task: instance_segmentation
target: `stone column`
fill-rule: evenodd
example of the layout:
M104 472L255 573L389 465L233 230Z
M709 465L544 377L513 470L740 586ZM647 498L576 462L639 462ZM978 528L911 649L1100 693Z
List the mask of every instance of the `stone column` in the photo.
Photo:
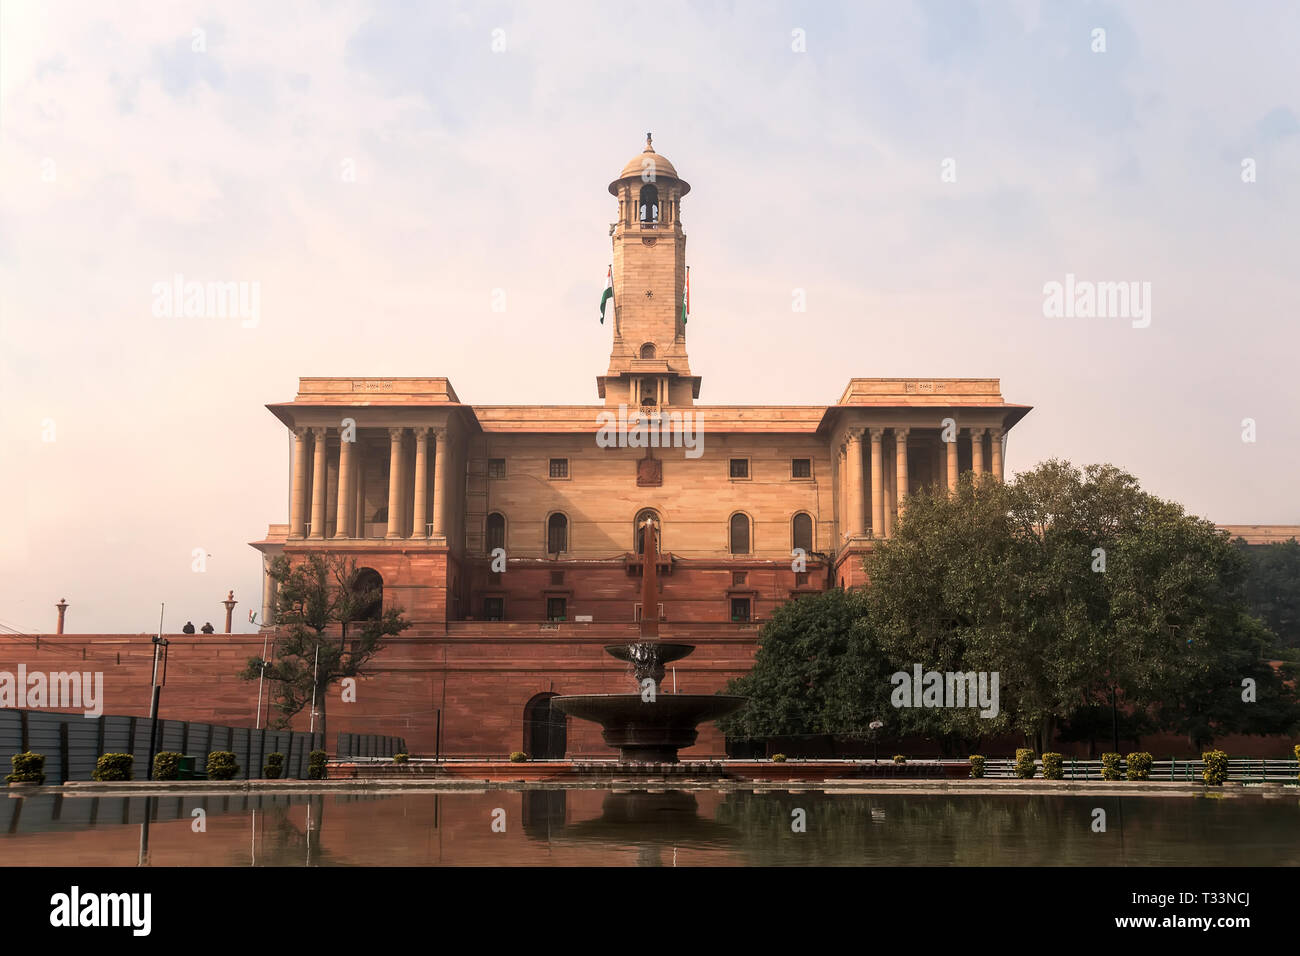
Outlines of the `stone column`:
M872 537L882 537L885 523L883 448L882 448L884 428L870 428L871 463L872 525Z
M975 474L975 480L977 484L983 480L984 466L983 441L987 429L979 428L970 429L972 452L972 469Z
M340 441L338 472L335 539L345 539L351 537L354 517L355 497L353 479L354 470L353 449L355 442L346 440L346 436L341 436Z
M425 427L414 428L416 448L413 497L414 501L412 538L423 539L427 537L428 529L427 496L428 475L427 466L428 436L429 429Z
M386 539L401 538L401 483L402 461L402 442L404 429L399 427L390 427L388 431L390 436L390 457Z
M306 531L306 478L307 429L299 427L294 429L294 447L291 482L290 538L304 538Z
M447 466L448 448L448 434L446 428L439 428L434 431L435 441L433 529L434 536L445 536L445 523L450 502L448 494L448 482L450 477Z
M232 623L233 609L238 602L233 597L233 590L228 592L227 599L221 603L225 606L226 612L224 633L228 634L232 633Z
M313 472L312 485L311 526L310 539L324 539L326 504L326 429L322 427L313 427Z
M270 565L271 559L269 555L263 555L263 577L261 626L265 627L274 624L275 596L274 580L270 574Z
M955 492L958 484L958 449L957 440L959 433L954 427L953 441L947 443L947 485L950 493Z
M848 442L844 442L836 452L835 459L836 474L840 476L840 540L844 541L850 534L849 511L849 449Z
M333 537L337 535L338 519L338 492L340 477L339 469L340 459L340 439L328 438L326 442L327 451L326 464L327 479L326 484L326 507L325 522L323 529L326 537ZM329 530L332 526L336 530L332 532Z
M846 434L846 460L847 472L845 493L845 500L847 504L847 528L849 537L859 537L865 534L865 516L864 512L865 490L863 482L863 454L860 428L849 428Z
M905 428L895 428L896 462L896 479L897 511L900 518L904 512L905 506L905 498L908 492L909 484L908 458L907 454L909 429Z
M892 537L894 522L894 514L896 503L894 481L895 477L894 452L893 445L882 438L884 485L884 532L883 537L888 538Z
M1003 429L996 428L990 430L991 442L992 474L996 476L999 481L1004 480L1003 465Z
M65 616L68 605L65 598L61 598L59 602L55 605L58 613L56 634L62 635L64 632Z

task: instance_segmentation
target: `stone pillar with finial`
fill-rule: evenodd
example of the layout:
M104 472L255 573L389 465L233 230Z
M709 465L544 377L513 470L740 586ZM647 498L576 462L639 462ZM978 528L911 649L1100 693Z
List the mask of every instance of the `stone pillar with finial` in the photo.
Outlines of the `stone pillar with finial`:
M55 605L58 612L56 634L60 635L64 634L65 616L68 605L65 598L61 598L60 602Z
M642 640L659 640L658 587L658 527L652 518L647 518L644 524L644 559L642 581L642 608L640 626L640 636Z
M232 632L232 619L233 609L238 602L233 598L233 590L228 591L227 599L221 602L226 608L225 629L224 633L229 634Z

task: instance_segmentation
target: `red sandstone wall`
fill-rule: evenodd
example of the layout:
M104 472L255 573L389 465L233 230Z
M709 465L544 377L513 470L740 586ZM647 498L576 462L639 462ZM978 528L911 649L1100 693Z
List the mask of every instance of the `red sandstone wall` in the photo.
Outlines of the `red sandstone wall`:
M470 572L472 594L467 616L482 620L484 595L504 597L506 621L536 622L547 620L547 597L565 597L567 620L574 620L575 615L590 615L595 623L631 623L634 619L635 605L642 601L639 565L632 574L623 564L541 563L534 565L511 564L507 574L493 574L484 563L476 563ZM751 597L751 613L755 619L769 619L776 608L790 600L799 586L789 564L734 562L711 564L678 562L669 573L660 576L660 600L670 611L673 624L708 624L731 623L730 597ZM826 569L810 568L804 590L822 591L826 585ZM742 572L747 576L743 584L733 583L734 572ZM552 572L563 572L563 583L552 584Z
M634 625L537 624L469 622L451 625L447 636L406 637L392 641L359 684L356 704L343 704L336 693L327 704L328 749L333 750L339 732L388 734L405 737L412 754L434 753L437 709L442 709L442 753L455 756L501 756L525 747L523 718L526 703L539 693L628 693L635 689L622 664L604 654L602 645L635 639ZM162 717L253 727L258 686L235 678L248 658L262 655L262 635L172 635L166 685L161 700ZM0 638L0 670L15 672L19 663L38 671L90 670L104 672L104 714L147 715L153 650L149 635L42 635L38 637ZM712 693L751 668L758 630L731 625L696 628L663 625L662 638L697 644L695 654L675 665L679 692ZM1218 739L1214 745L1236 756L1292 756L1290 739L1234 736ZM568 756L614 756L603 743L598 725L570 718L568 725ZM1162 735L1121 743L1121 750L1143 749L1159 758L1198 756L1184 738ZM714 724L702 726L698 744L682 754L697 759L724 754L724 740ZM936 753L932 741L904 741L897 752L882 742L884 750L922 756ZM1011 738L984 746L988 754L1009 754L1019 742ZM1069 756L1086 757L1087 744L1058 744L1055 749ZM308 717L304 712L293 723L294 729L307 730ZM1098 741L1098 752L1110 748L1109 741Z
M405 737L412 753L434 753L438 709L442 712L442 753L449 755L504 755L524 748L524 710L529 700L540 693L625 693L635 689L624 665L603 653L603 644L633 639L635 627L589 629L587 625L468 623L454 626L447 637L405 637L392 640L357 685L357 703L342 703L337 688L326 705L329 749L333 751L337 733L381 733ZM171 635L170 658L160 711L162 717L248 726L255 724L258 684L237 679L248 658L262 655L262 636L250 635ZM0 639L0 670L16 671L21 662L31 671L101 670L104 675L104 714L143 715L148 714L153 647L149 635L43 635L38 638ZM679 691L710 694L751 667L756 630L733 628L726 635L684 636L699 645L693 656L675 665ZM570 719L567 750L570 756L612 756L596 724ZM696 747L682 753L690 758L723 754L723 735L707 724ZM295 729L307 730L308 716L303 712L292 722ZM664 639L684 635L665 629Z

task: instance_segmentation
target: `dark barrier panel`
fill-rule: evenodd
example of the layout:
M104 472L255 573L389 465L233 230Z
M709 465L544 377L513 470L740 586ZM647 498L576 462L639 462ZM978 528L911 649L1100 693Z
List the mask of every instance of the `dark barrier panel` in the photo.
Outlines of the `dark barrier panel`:
M90 780L99 756L104 753L133 753L132 779L146 780L150 727L150 718L109 715L89 719L79 714L9 709L0 709L0 775L9 773L12 756L26 749L45 755L46 784L59 785L66 780ZM194 756L197 771L206 772L208 753L218 750L233 750L241 769L238 779L261 779L268 754L276 751L284 755L283 779L308 779L310 750L324 748L324 735L280 730L241 728L159 719L156 751L172 751ZM402 738L364 735L339 734L340 756L363 753L391 755L404 747ZM109 808L92 803L89 812L107 820L127 811L126 805ZM6 832L11 819L0 812L0 832ZM11 813L14 807L0 802Z

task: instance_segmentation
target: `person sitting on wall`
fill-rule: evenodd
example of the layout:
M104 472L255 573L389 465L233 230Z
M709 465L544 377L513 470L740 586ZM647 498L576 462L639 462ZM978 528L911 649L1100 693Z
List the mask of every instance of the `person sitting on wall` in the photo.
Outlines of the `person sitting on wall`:
M204 626L201 629L202 633L206 634L210 634L214 633L214 629L213 625L209 622L205 622Z
M183 633L188 634L194 634L195 630L194 625L190 622L187 621L182 630Z

